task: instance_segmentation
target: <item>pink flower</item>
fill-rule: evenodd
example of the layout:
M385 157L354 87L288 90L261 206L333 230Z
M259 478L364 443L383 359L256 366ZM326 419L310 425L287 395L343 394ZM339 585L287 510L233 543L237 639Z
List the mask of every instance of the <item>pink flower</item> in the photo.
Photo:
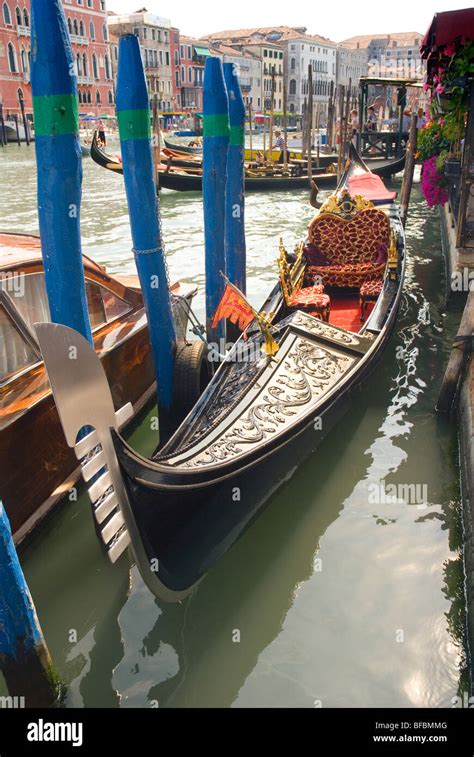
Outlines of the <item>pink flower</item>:
M455 44L453 43L449 43L451 44L446 45L444 49L444 54L445 56L450 58L455 54L456 50Z
M435 205L443 205L447 202L448 198L447 192L443 185L443 177L438 171L436 165L436 155L423 162L422 187L422 192L429 206L432 207Z
M437 94L443 94L444 90L445 92L445 87L440 83L439 83L436 88L435 91Z
M445 120L442 118L438 118L438 123L441 127L442 126L445 124Z
M430 89L430 84L429 86L428 82L424 82L423 87L423 91L426 92Z

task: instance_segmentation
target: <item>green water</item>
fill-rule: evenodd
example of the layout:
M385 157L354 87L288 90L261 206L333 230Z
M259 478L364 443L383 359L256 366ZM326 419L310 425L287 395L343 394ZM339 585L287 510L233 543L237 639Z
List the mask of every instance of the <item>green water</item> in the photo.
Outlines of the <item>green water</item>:
M438 215L426 208L415 185L408 227L408 264L404 296L396 330L385 355L347 415L317 451L272 498L263 514L187 600L177 605L161 604L150 594L128 556L112 567L97 542L87 501L68 502L49 519L21 558L52 656L68 690L67 705L95 707L289 706L446 707L465 684L463 572L455 429L434 414L433 408L457 318L444 311L444 275ZM246 200L249 297L258 306L275 279L279 235L289 247L302 238L313 212L304 193L252 194ZM82 229L85 251L113 272L134 271L123 181L85 160ZM204 285L202 196L162 192L161 205L171 279L181 278ZM0 153L2 230L37 231L34 160L32 151L12 145ZM370 484L383 480L388 484L419 484L427 487L427 505L370 504ZM154 448L155 435L147 418L132 436L132 444L146 454ZM202 314L202 291L196 308Z

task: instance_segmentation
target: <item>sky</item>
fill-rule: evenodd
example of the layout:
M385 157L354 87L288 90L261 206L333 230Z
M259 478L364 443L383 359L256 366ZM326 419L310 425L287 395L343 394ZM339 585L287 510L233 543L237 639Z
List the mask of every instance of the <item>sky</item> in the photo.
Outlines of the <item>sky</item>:
M209 33L230 29L275 25L306 26L309 34L318 34L338 42L356 35L411 31L425 34L435 12L471 7L468 0L394 0L375 4L358 0L337 0L333 2L293 3L289 0L273 0L267 4L259 0L225 0L209 2L205 0L179 0L175 3L164 3L153 0L107 0L107 9L119 13L131 13L145 6L150 12L170 19L173 25L186 35L199 37Z

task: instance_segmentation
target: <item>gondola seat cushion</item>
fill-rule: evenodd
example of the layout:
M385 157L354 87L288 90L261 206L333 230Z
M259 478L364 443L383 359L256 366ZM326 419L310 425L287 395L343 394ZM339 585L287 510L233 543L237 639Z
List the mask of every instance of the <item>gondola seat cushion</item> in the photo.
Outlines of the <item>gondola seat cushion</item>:
M316 285L309 287L305 287L297 291L292 295L288 305L305 311L318 318L325 321L329 321L330 307L330 296L324 293L324 287L321 285Z
M372 302L376 302L382 290L383 284L383 279L377 279L375 280L368 280L364 282L360 288L360 297L361 319L363 322L366 316L368 305Z
M358 211L353 217L345 218L332 213L320 213L309 225L309 243L305 251L307 265L305 279L308 282L318 276L325 285L343 287L360 287L366 280L382 278L386 264L390 233L390 226L388 218L384 212L374 207Z

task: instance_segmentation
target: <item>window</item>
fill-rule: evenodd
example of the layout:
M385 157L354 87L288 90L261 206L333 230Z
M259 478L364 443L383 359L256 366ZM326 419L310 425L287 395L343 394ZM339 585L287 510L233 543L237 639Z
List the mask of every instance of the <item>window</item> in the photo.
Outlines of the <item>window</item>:
M179 79L179 73L177 70L175 73L175 82L177 87L178 87L180 82Z
M21 26L22 24L22 18L20 10L17 6L15 10L16 19L16 23Z
M82 57L83 59L83 72L84 76L88 76L88 68L89 70L88 63L88 59L86 54L84 53Z
M99 90L96 90L96 103L99 104L101 103L101 98Z
M164 39L165 43L168 43L168 32L166 31L164 31Z
M84 37L84 25L82 19L79 24L79 36Z
M29 17L28 12L25 7L25 9L23 11L23 24L25 27L29 27Z
M98 71L97 57L95 53L93 53L92 56L92 70L94 78L97 79L99 78Z
M90 9L91 8L93 7L93 3L92 0L87 0L87 5Z
M95 28L93 22L91 21L89 26L90 38L93 41L95 41Z
M170 58L169 53L167 50L165 53L165 57L166 65L169 66L170 64Z
M69 17L67 20L67 23L69 34L72 34L72 27L71 20Z
M147 39L147 29L145 26L143 29L143 39Z
M192 60L192 55L191 46L188 45L187 48L187 55L188 59Z
M11 16L10 12L9 7L5 2L3 5L3 17L5 24L11 24Z
M268 57L268 52L265 48L263 52L264 57Z
M13 46L11 42L8 45L8 56L9 68L10 72L15 73L17 73L17 68L15 51Z
M176 33L174 33L173 37L175 45L176 44L178 44L179 38L178 39L178 34Z
M106 54L104 58L104 62L105 74L106 79L110 79L111 77L110 68L110 64L108 55Z
M184 84L185 81L185 69L183 65L181 68L181 79Z
M193 72L191 67L189 67L188 70L188 82L192 83L192 74Z
M100 9L105 12L106 6L105 0L100 0Z
M279 52L279 59L283 59L283 52Z
M83 102L82 96L82 92L80 89L78 92L78 100L79 104L82 104Z
M155 40L156 40L156 31L153 27L152 32L152 39Z
M139 28L135 27L133 31L133 34L138 38L140 38L140 33Z
M5 383L17 373L39 362L40 358L31 345L25 339L16 325L3 306L0 306L0 343L3 347L0 351L0 383Z
M291 79L289 83L289 94L292 95L296 95L296 81L295 79Z
M291 58L290 61L290 68L293 72L295 70L296 66L296 62L295 58Z
M26 51L23 48L21 51L21 55L22 69L24 73L28 73L28 59Z
M274 51L270 50L268 52L268 57L272 58L273 56L273 52Z
M111 106L114 102L113 92L114 91L110 90L108 92L108 101Z
M118 48L117 46L113 46L114 58L115 61L119 60L118 59Z
M178 52L176 49L174 52L174 62L175 66L179 64L179 59Z
M185 56L184 55L184 46L182 45L180 45L180 53L182 60Z
M104 24L102 28L103 32L103 37L104 41L108 41L108 30L106 25Z
M76 65L77 73L80 77L82 74L82 61L81 57L79 53L77 53L76 56Z
M73 23L73 31L74 35L78 36L78 27L77 20L74 20Z
M79 5L83 5L83 0L77 0L77 4Z

